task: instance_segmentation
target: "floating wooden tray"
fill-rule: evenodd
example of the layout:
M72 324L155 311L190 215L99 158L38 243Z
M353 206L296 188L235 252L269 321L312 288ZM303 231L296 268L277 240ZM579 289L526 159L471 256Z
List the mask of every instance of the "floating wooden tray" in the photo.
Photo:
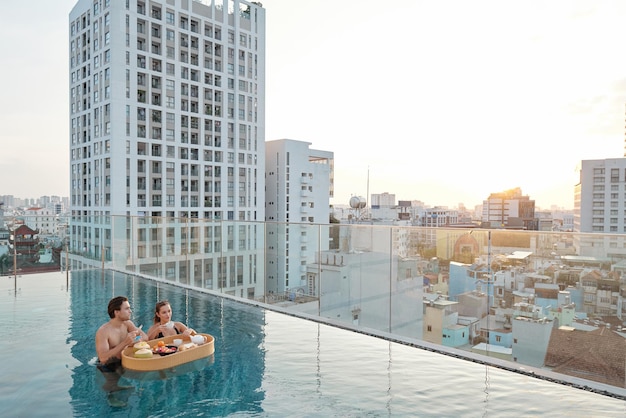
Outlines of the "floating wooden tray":
M138 371L155 371L167 369L212 355L214 352L214 337L208 334L195 334L204 336L207 340L204 344L190 348L171 354L162 356L158 354L153 354L152 358L138 358L134 356L135 349L131 346L125 348L122 353L122 366L126 369ZM180 335L174 335L148 341L151 348L155 347L159 341L163 341L167 345L172 345L174 339L183 339L183 344L192 342L188 337L184 338Z

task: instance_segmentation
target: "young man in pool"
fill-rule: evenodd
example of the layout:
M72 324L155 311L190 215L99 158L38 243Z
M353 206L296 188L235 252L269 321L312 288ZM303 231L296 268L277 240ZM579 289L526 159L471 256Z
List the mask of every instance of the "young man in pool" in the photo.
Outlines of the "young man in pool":
M123 406L124 402L115 399L111 393L129 388L117 386L118 381L121 376L121 353L127 347L134 344L138 335L140 340L148 340L147 335L130 320L132 312L128 298L121 296L117 296L110 300L108 306L109 321L101 326L97 331L95 337L95 345L98 358L97 368L103 373L106 380L102 388L109 393L109 403L114 406Z

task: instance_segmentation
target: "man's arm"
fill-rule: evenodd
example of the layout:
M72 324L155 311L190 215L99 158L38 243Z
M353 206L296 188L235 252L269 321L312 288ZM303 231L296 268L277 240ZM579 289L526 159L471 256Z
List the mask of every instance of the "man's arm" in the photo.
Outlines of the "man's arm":
M114 357L121 358L121 353L126 347L132 343L135 334L128 334L125 339L115 346L111 347L109 343L108 332L104 329L100 329L96 334L96 349L99 361L102 363L106 363L110 359Z
M148 341L149 339L147 334L141 329L135 326L135 324L131 321L126 321L128 322L128 326L127 328L129 333L133 333L134 331L134 336L141 335L140 341Z

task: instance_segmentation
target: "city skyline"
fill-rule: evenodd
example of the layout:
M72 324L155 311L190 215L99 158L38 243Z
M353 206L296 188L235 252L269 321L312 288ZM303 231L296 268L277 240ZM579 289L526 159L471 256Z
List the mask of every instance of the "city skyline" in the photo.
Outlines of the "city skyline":
M266 141L285 138L310 142L312 148L335 153L335 196L330 203L347 206L350 196L392 193L399 200L419 200L429 205L456 207L460 202L471 208L496 192L518 187L544 210L554 205L572 209L576 169L581 160L624 156L624 105L626 93L626 59L618 54L625 36L626 4L603 1L506 3L490 1L448 3L397 1L392 6L375 1L332 2L324 0L296 5L285 0L263 0L267 14ZM1 111L3 152L0 157L1 194L23 198L50 195L69 196L67 61L68 17L75 0L53 2L35 1L7 5L0 21L4 38L20 41L3 43L1 49L9 64L1 69L5 95Z

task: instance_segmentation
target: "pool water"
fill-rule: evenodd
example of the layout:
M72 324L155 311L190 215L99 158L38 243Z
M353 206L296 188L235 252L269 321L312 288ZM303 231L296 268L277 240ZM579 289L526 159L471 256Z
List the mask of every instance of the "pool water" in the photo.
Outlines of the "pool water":
M506 417L510 416L593 417L626 416L626 401L471 362L302 319L203 293L109 271L77 271L67 280L65 273L49 273L18 277L16 287L13 278L0 277L1 319L6 333L0 390L0 417L92 417L96 416L127 417L234 416L259 417L377 417L381 416L458 417ZM215 354L197 369L162 379L152 377L144 379L133 373L123 376L119 383L133 388L118 395L127 405L116 407L110 405L102 388L103 378L95 366L94 334L99 326L108 320L106 309L110 297L124 294L130 298L134 323L149 328L155 301L169 299L175 319L215 337Z

